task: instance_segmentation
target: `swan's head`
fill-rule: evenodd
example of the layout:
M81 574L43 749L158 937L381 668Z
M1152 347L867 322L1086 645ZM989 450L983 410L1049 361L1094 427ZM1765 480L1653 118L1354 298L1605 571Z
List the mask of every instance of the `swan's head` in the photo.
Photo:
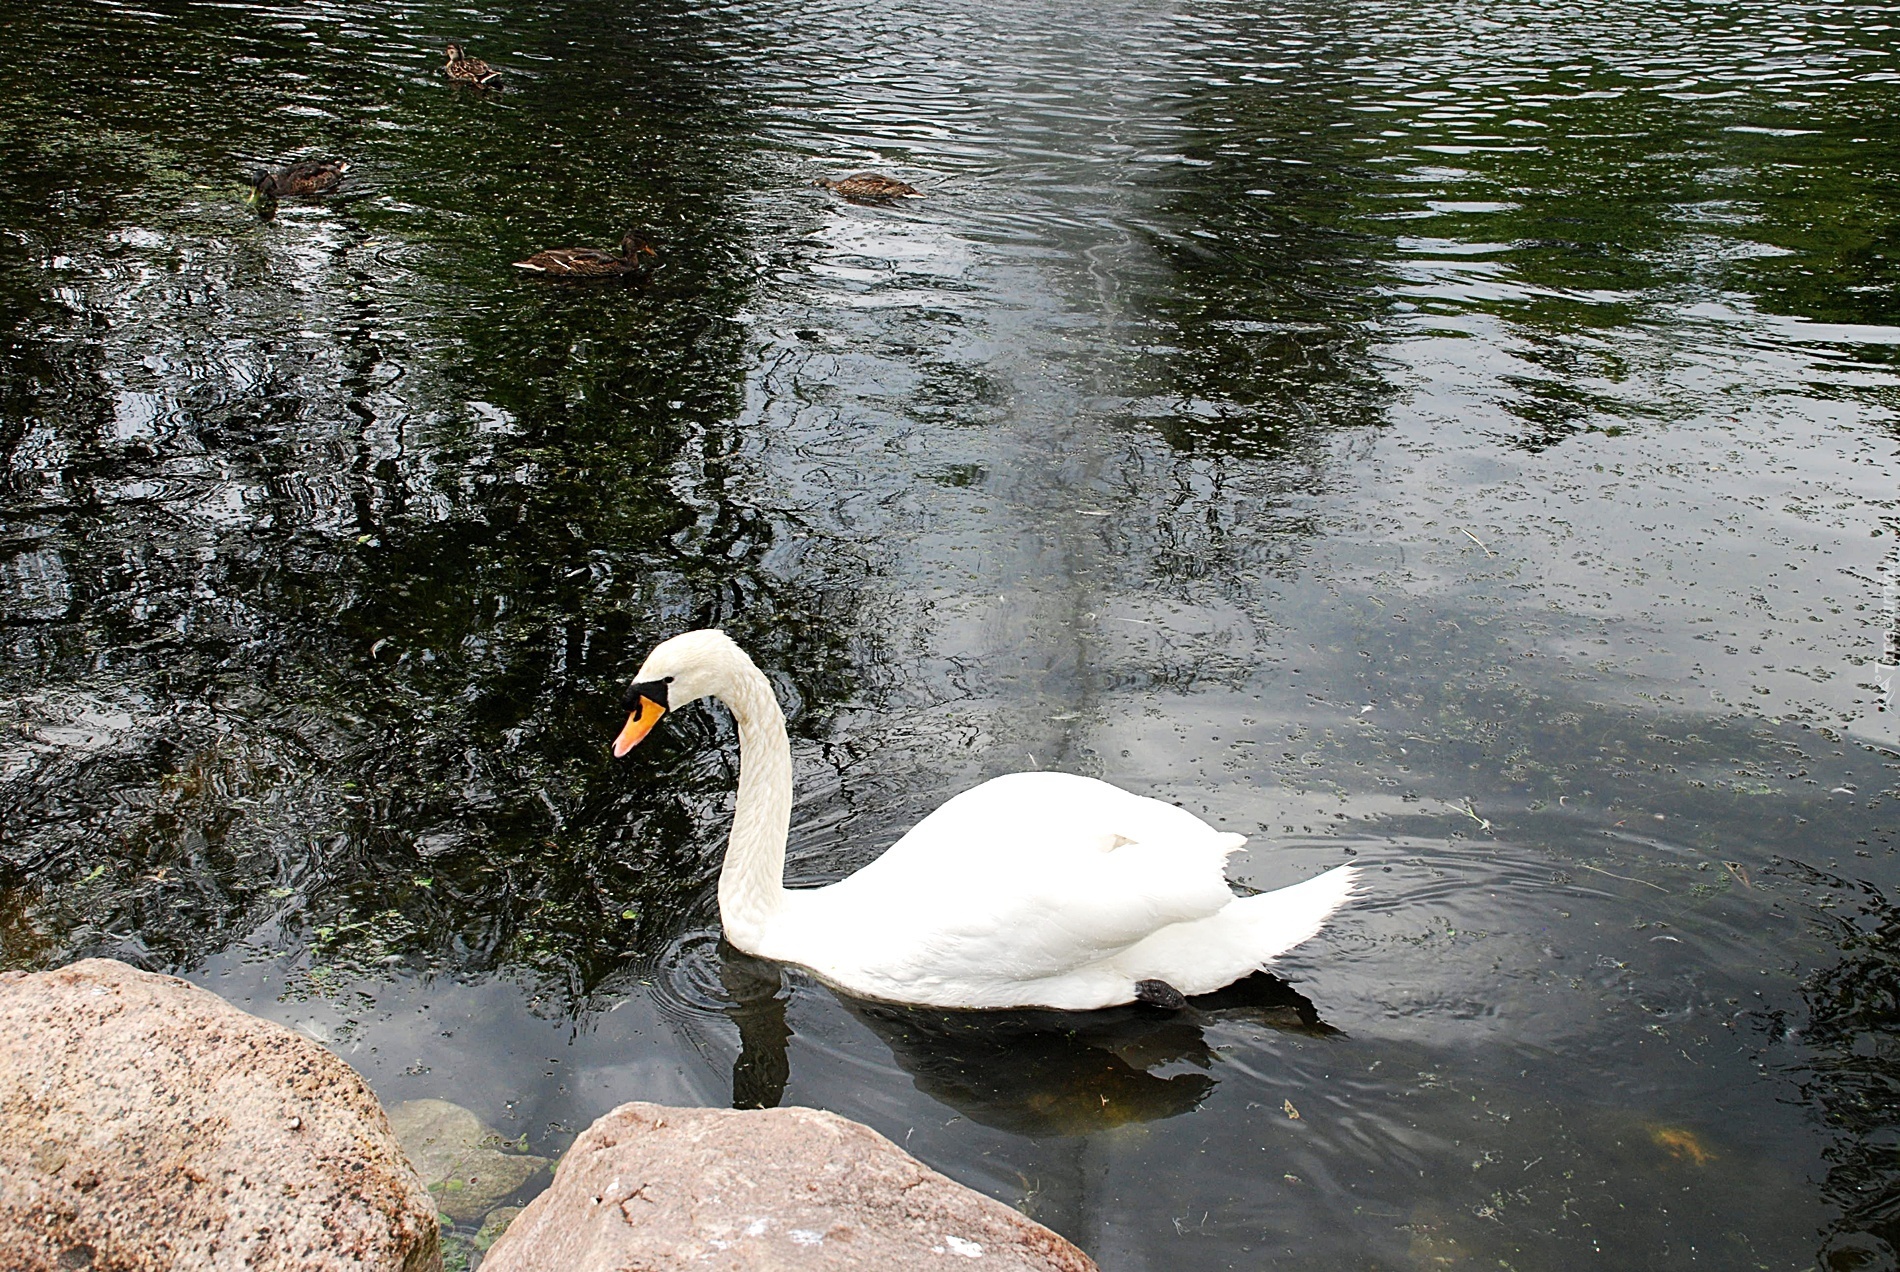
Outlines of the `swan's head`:
M623 706L628 712L627 722L613 744L614 755L620 758L645 738L662 715L715 692L719 686L730 683L735 664L750 665L746 656L728 636L714 628L683 633L660 644L649 654L627 692Z

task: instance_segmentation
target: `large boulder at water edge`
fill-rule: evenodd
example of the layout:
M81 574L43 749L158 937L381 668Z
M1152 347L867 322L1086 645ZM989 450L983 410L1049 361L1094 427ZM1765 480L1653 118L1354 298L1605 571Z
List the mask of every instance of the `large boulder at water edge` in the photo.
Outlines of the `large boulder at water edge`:
M330 1269L426 1272L440 1267L436 1210L368 1087L347 1064L301 1035L238 1010L209 992L173 977L145 973L111 960L92 959L50 973L0 973L0 1268L15 1272L255 1269L259 1272Z
M490 1250L481 1272L661 1272L674 1269L820 1269L1095 1272L1094 1262L1066 1240L1008 1207L937 1174L872 1130L830 1113L801 1108L742 1111L674 1108L629 1102L593 1123L562 1159L554 1184L529 1205Z

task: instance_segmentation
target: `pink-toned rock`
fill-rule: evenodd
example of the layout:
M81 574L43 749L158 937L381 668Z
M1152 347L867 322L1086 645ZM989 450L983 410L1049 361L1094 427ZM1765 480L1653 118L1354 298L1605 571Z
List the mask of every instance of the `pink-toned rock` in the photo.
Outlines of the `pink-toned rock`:
M1065 1239L1007 1207L936 1173L869 1128L827 1112L801 1108L743 1111L674 1108L629 1102L592 1123L561 1160L554 1185L531 1203L490 1250L482 1272L666 1272L673 1269L945 1270L1007 1272L1095 1272L1095 1263Z
M354 1070L326 1050L283 1027L249 1015L184 980L139 971L114 961L93 958L50 973L0 973L0 1267L12 1272L152 1272L174 1269L328 1270L426 1272L440 1267L437 1217L427 1191L403 1154L377 1100Z

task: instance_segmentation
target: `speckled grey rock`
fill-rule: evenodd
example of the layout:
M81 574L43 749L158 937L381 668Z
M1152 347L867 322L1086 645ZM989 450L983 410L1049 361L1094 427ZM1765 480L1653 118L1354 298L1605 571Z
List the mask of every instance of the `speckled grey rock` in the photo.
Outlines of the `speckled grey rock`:
M1018 1272L1096 1272L1094 1263L1068 1241L1006 1206L933 1172L876 1132L834 1114L802 1108L743 1111L675 1108L630 1102L590 1125L563 1158L553 1186L534 1200L489 1251L482 1272L668 1272L673 1269L735 1270L853 1269Z
M0 973L0 1267L12 1272L208 1270L429 1272L440 1267L436 1211L372 1093L350 1066L291 1030L249 1015L185 981L94 958L49 973Z
M501 1151L502 1137L466 1108L442 1099L419 1099L400 1103L389 1111L389 1119L406 1153L425 1181L440 1213L460 1224L478 1221L549 1163L548 1158Z

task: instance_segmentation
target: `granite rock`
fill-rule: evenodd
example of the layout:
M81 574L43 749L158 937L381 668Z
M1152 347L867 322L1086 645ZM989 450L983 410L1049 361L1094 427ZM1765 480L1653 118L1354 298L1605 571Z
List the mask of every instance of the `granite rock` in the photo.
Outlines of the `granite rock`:
M13 1272L158 1272L161 1268L429 1272L440 1265L436 1210L369 1088L349 1066L313 1041L242 1011L182 979L145 973L111 960L91 959L51 972L0 974L0 1267Z
M710 1270L991 1269L997 1272L1096 1272L1094 1263L1068 1241L1004 1205L932 1171L873 1130L827 1112L798 1108L741 1111L676 1108L630 1102L590 1125L563 1158L553 1186L534 1200L489 1251L482 1272L654 1272L689 1268Z

